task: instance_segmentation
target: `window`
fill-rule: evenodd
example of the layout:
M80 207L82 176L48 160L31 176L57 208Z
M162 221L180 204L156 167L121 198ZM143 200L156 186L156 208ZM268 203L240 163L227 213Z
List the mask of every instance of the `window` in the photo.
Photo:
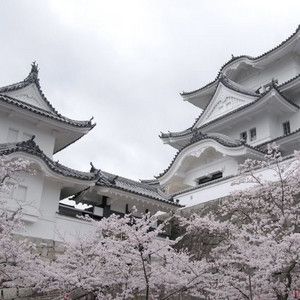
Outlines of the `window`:
M18 137L19 131L15 129L11 128L9 128L7 138L7 142L11 143L16 142L18 141Z
M250 128L250 141L252 141L256 140L256 128L252 128L251 130Z
M290 134L290 123L291 122L287 121L282 124L283 126L283 134L286 135Z
M245 131L241 133L240 134L240 140L241 140L245 142L247 141L247 132Z
M204 176L197 179L197 183L200 185L201 184L215 180L223 177L223 173L220 171L214 173L207 175L209 176Z

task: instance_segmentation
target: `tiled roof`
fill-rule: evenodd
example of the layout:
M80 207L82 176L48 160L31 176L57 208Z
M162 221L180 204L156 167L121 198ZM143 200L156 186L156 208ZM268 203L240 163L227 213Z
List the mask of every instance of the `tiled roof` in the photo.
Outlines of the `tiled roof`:
M95 181L97 178L97 174L89 172L84 172L72 169L50 159L39 147L34 141L35 140L31 139L30 140L17 143L10 143L0 144L0 155L7 155L18 152L22 152L38 157L43 160L46 165L54 172L61 175L82 180Z
M273 139L263 143L256 146L254 147L257 149L261 151L267 151L268 145L275 142L279 141L294 135L298 133L300 133L300 128L296 130L292 132L291 132L288 134L279 136Z
M257 103L267 95L267 94L272 92L272 90L274 90L286 101L293 106L299 109L299 106L282 94L276 85L273 82L272 88L269 90L259 95L259 97L255 100L251 102L225 114L207 123L206 123L199 127L199 128L203 128L217 121L235 113L253 105ZM194 128L200 118L202 114L202 112L191 127Z
M260 95L260 97L253 101L236 109L229 112L228 113L221 116L208 122L197 128L195 128L195 126L202 114L202 112L191 127L181 132L175 132L174 134L171 132L167 134L163 134L160 136L161 138L176 137L183 136L187 136L210 125L218 121L245 109L257 103L273 90L274 90L279 93L282 98L290 104L299 110L299 106L293 102L285 96L280 92L279 88L274 85L273 85L271 89L268 91Z
M300 30L300 25L299 25L294 33L281 43L272 49L256 57L252 57L248 55L242 55L234 57L234 56L221 67L218 73L216 78L211 82L204 86L198 89L188 92L182 92L181 94L182 96L186 96L194 94L203 90L211 86L215 85L218 79L228 65L239 60L245 60L254 61L262 58L265 57L274 52L278 49L284 45L294 37Z
M182 149L178 150L168 167L161 173L157 176L155 176L155 178L159 178L166 174L170 169L174 163L179 154L185 149L190 146L202 140L209 139L215 140L217 142L224 146L233 148L243 146L255 151L263 153L266 153L259 149L257 149L239 140L235 140L231 139L230 138L220 134L203 134L198 130L193 136L189 143L181 148Z
M14 105L20 108L40 115L60 122L66 123L73 126L92 129L92 128L96 125L91 123L91 120L87 121L79 121L70 119L59 114L55 114L38 107L34 106L30 104L6 95L1 95L0 93L0 101L3 102Z
M91 171L98 174L99 178L96 185L103 186L111 188L119 189L120 190L138 195L160 201L179 207L182 206L174 202L172 197L171 197L166 194L161 190L159 185L151 185L144 182L140 182L116 175L103 171L97 169L92 167Z
M221 83L228 88L232 90L248 96L250 96L259 97L260 95L255 92L250 91L235 83L224 75L223 75L218 79L218 83L215 90L216 91L218 85ZM200 114L195 120L192 126L187 129L180 132L161 133L159 137L161 138L176 137L180 137L185 136L193 132L193 129L196 124L208 106L211 100L207 103L207 105L206 106Z
M37 66L34 62L32 65L31 71L27 77L23 81L10 85L0 88L0 101L8 103L14 105L18 106L18 107L54 120L61 122L66 123L73 126L92 129L96 125L91 123L92 119L87 121L79 121L70 119L60 114L51 104L45 96L40 86L38 75L38 70ZM31 84L35 83L40 95L47 105L51 111L48 111L7 95L3 94L12 91L18 90Z

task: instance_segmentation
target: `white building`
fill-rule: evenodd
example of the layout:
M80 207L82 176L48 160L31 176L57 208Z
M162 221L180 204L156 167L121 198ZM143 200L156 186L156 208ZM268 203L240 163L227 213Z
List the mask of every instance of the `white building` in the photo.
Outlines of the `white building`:
M228 196L234 188L231 184L238 172L238 165L247 158L264 158L267 144L274 141L279 145L284 156L290 156L296 148L300 150L300 27L296 32L280 45L256 58L246 56L234 57L222 66L215 80L195 91L182 93L183 99L196 106L202 112L191 127L180 132L161 133L161 140L179 150L167 169L153 180L135 181L99 170L92 165L89 172L83 172L71 169L53 160L53 155L73 143L86 134L95 126L91 121L77 121L64 117L55 110L42 92L39 82L37 65L33 64L30 74L21 82L0 88L0 155L25 158L31 161L37 169L37 175L26 176L14 192L13 199L31 204L24 207L27 235L56 241L66 235L90 230L88 223L78 218L77 215L89 215L97 220L112 213L123 215L135 205L140 213L148 211L155 215L158 211L169 212L178 209L181 204L192 207L205 202ZM69 198L78 203L85 203L90 205L87 209L81 210L60 201Z
M263 159L268 143L275 141L279 145L283 155L288 156L300 147L300 26L295 33L275 48L257 57L244 56L234 57L222 66L215 80L194 91L181 93L183 100L195 105L202 112L191 127L180 132L162 133L160 137L164 143L168 144L178 150L169 167L151 183L159 182L163 189L186 206L193 206L208 201L228 196L234 188L231 184L238 171L238 164L249 158Z
M173 201L173 197L165 194L159 187L121 177L97 169L92 165L90 172L83 172L71 169L53 160L53 155L75 142L90 131L95 125L92 120L86 121L72 120L59 114L53 107L42 92L39 81L37 65L34 63L28 76L21 82L0 88L0 154L11 158L20 157L30 161L37 171L35 175L27 175L14 190L12 195L8 195L10 204L12 208L19 202L25 203L24 208L24 217L27 227L26 235L36 238L55 240L89 230L89 224L76 216L81 215L89 215L96 219L100 219L113 213L121 215L131 210L134 205L140 214L149 211L152 215L160 211L169 212L181 206ZM83 203L90 204L86 210L80 210L74 207L59 202L69 197L77 203Z

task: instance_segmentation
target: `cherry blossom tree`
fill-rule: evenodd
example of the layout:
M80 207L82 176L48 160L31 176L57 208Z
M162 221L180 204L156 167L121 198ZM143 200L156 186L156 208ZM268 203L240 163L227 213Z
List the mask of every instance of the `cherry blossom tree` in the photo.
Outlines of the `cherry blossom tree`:
M94 230L87 236L80 236L72 242L66 243L66 248L64 254L58 257L53 266L52 280L47 280L47 289L61 290L67 294L71 294L78 290L93 294L99 299L132 299L137 296L147 299L168 299L178 294L185 294L202 295L206 293L207 280L206 265L202 261L192 260L190 255L183 251L176 251L173 246L176 242L162 236L165 224L156 225L157 221L156 217L147 215L137 218L130 214L121 217L113 215L100 221L91 220ZM49 281L53 282L50 286Z
M38 281L39 275L38 271L42 262L34 250L34 245L25 239L17 238L16 234L20 233L23 229L22 214L22 207L18 206L13 209L11 207L10 202L14 200L10 197L14 188L18 183L24 173L32 173L33 171L29 162L21 159L9 159L4 157L0 157L0 287L34 287Z
M183 222L186 227L187 235L195 236L197 231L200 243L210 237L210 244L208 249L206 244L199 245L202 251L206 249L199 259L209 260L211 265L211 273L215 279L211 288L212 295L220 299L270 299L287 300L293 289L300 288L300 262L299 258L300 234L300 203L299 199L300 189L300 155L296 152L293 159L287 160L283 159L277 145L270 145L264 161L247 159L240 167L240 176L236 182L241 188L229 198L223 201L217 214L210 214L205 217L201 216L195 216Z

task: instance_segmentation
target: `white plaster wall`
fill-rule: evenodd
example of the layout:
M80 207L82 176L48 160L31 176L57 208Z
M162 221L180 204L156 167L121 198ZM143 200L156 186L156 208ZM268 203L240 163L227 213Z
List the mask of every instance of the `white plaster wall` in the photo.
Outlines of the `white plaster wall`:
M197 167L198 168L193 169L187 173L184 179L184 184L190 185L191 186L195 186L197 185L196 180L198 178L218 171L222 171L223 173L223 177L229 176L230 175L234 175L237 173L238 163L234 158L229 157L225 157L222 159L220 159L211 163L202 165Z
M10 128L14 129L19 131L17 141L19 142L24 140L23 134L36 135L35 142L38 144L42 151L44 151L47 156L52 157L55 142L55 138L51 131L40 128L32 123L28 121L20 119L20 118L4 116L6 115L2 114L0 116L0 143L7 143L8 132Z
M42 195L43 185L44 180L43 176L35 175L27 175L27 174L21 178L18 182L14 182L14 188L9 193L3 196L7 199L8 208L13 210L21 206L23 210L23 213L27 215L35 218L39 217L40 213L40 203ZM26 187L26 192L23 199L17 199L17 192L18 186Z
M253 146L264 142L283 134L277 132L276 133L272 129L275 123L274 118L264 114L260 114L259 112L253 119L247 120L246 118L242 121L236 123L234 127L228 128L224 127L222 133L234 139L240 139L240 132L247 131L248 138L247 143ZM250 129L256 127L256 140L250 142Z
M246 87L250 88L251 90L255 90L260 87L270 82L273 78L278 79L278 83L280 84L294 77L300 73L300 65L298 60L294 56L290 55L289 57L285 56L275 63L273 63L265 69L260 72L253 75L243 80L239 83Z
M34 106L39 107L45 110L50 111L49 107L41 97L38 90L35 85L33 83L28 86L19 90L12 91L4 93L5 94L22 101L30 104Z
M209 201L214 200L225 197L230 195L233 191L240 190L251 187L251 184L247 184L231 185L237 178L229 178L229 179L212 184L203 187L189 192L187 192L181 195L176 196L176 199L180 199L180 203L188 207L192 207L199 204ZM260 175L264 179L270 180L274 179L274 172L268 169L258 170L255 173ZM293 159L291 159L288 162L292 163ZM288 161L284 161L285 164Z

